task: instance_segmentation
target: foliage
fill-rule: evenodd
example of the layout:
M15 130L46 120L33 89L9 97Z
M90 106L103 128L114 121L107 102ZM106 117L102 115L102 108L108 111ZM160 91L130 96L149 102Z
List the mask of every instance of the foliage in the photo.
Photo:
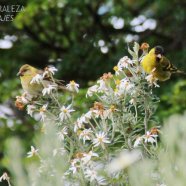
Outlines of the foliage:
M145 159L130 168L129 173L131 179L131 183L133 186L142 185L146 185L151 186L158 182L161 186L169 185L170 186L178 185L183 186L185 185L185 167L184 165L186 152L184 146L186 135L185 137L186 129L185 123L186 121L186 114L182 115L175 115L170 117L165 123L165 125L162 131L161 139L162 143L161 147L158 151L158 159L156 160Z

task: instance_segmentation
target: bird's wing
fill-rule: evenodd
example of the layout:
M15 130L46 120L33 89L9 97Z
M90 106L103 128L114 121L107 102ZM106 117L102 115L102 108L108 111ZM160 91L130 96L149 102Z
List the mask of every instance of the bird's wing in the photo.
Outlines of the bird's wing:
M176 67L172 64L170 62L166 57L163 57L163 60L160 62L162 70L165 71L173 73L177 73L184 74L186 75L186 73L183 71L178 70L177 67Z
M176 72L178 70L174 65L170 63L169 59L164 56L162 60L161 59L160 64L161 66L163 71Z
M171 64L169 60L170 59L167 59L164 55L161 61L160 59L160 65L163 71L168 71L169 67Z

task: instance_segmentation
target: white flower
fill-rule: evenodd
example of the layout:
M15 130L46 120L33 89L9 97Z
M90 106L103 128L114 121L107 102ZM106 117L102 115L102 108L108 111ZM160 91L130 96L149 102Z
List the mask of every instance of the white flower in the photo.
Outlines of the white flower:
M27 105L27 114L29 114L32 118L33 114L33 113L36 109L37 108L33 105Z
M120 84L119 87L120 90L126 90L127 92L133 88L134 88L134 84L129 82L128 80L124 78L125 79L122 79Z
M78 85L75 81L71 80L73 81L70 81L70 83L66 85L66 86L69 91L76 92L78 93L79 91L78 87L79 89L79 83Z
M69 171L73 171L72 172L74 175L77 171L79 167L80 169L80 160L78 159L73 159L71 162L71 168L70 166Z
M115 71L115 75L119 75L122 70L122 68L118 65L116 66L114 66L113 70Z
M22 95L23 96L16 96L16 100L24 104L25 104L29 103L27 99Z
M89 111L84 115L85 120L85 124L87 122L89 122L89 121L92 117L92 111L91 110Z
M58 69L57 69L53 66L49 66L44 69L43 77L45 77L47 75L52 75L50 74L54 75L56 71L57 73Z
M118 65L120 68L127 68L130 66L128 65L132 65L134 62L129 58L127 57L129 56L125 56L119 60Z
M89 97L87 96L91 97L94 93L98 92L98 85L93 85L95 86L90 87L87 92L86 97Z
M94 170L87 169L85 172L85 177L88 178L89 178L90 182L95 181L93 180L97 180L97 172Z
M16 102L22 103L22 104L26 105L27 104L32 100L33 96L32 96L26 92L25 92L20 96L16 96Z
M93 140L94 147L101 145L103 149L104 147L104 143L111 143L108 138L107 138L105 133L103 132L98 132L100 133L96 133L96 138L94 139Z
M0 182L2 182L2 180L5 180L9 183L10 178L9 177L7 173L5 171L2 176L0 178Z
M133 147L135 148L139 146L141 143L143 139L142 137L137 137L137 138L134 143Z
M136 105L136 101L133 97L129 102L130 104L135 105Z
M82 159L83 162L86 163L91 160L92 157L99 157L97 153L92 152L94 151L89 151L88 153L84 153L83 155L84 157Z
M156 87L160 87L157 83L158 79L152 74L149 75L145 77L147 78L145 78L151 87L152 86L154 85Z
M97 82L99 85L98 91L101 92L108 91L108 87L106 83L103 79L98 80Z
M57 133L58 136L61 142L62 141L64 140L64 136L68 134L67 129L67 127L64 127L61 131Z
M83 139L84 144L86 140L91 140L91 136L92 132L93 132L91 128L87 129L84 129L83 132L82 130L79 136L79 139Z
M63 106L60 110L61 111L59 115L60 120L63 121L71 117L71 112L76 111L70 108L72 106L70 105L67 107Z
M147 132L144 136L143 134L143 138L145 141L145 143L149 143L148 142L152 144L155 143L156 143L156 139L158 136L159 135L151 134L148 130Z
M42 106L39 110L39 114L41 118L41 121L44 121L46 117L46 113L48 105L49 104L46 104Z
M50 84L42 90L42 93L44 97L47 93L49 96L49 93L50 95L53 90L57 90L57 85L55 84Z
M31 146L31 151L28 152L27 155L28 158L32 157L36 155L37 155L39 150L34 148L35 147Z
M81 119L82 118L78 118L76 122L74 124L74 132L77 132L77 130L83 128L83 123Z
M128 151L129 150L124 150L118 155L119 156L115 158L111 161L112 162L108 164L107 169L110 174L118 172L130 166L141 158L141 156L142 156L140 151L136 150Z
M89 179L91 183L92 182L95 181L99 184L97 185L109 185L104 181L106 180L102 177L97 175L99 174L95 171L97 170L90 169L86 169L85 172L85 177Z
M43 78L43 76L39 74L35 75L37 76L34 76L30 82L30 84L35 84L33 83L40 84L42 82Z
M88 111L88 112L80 117L80 122L84 123L88 123L89 121L92 117L93 112L92 111Z

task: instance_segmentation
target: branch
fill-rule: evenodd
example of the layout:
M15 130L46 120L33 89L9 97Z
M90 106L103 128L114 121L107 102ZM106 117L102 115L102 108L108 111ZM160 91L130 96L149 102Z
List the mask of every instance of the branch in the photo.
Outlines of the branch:
M68 49L58 46L56 46L52 44L49 42L47 42L41 39L36 33L31 30L28 26L24 25L23 28L31 38L35 40L36 42L40 43L43 47L53 50L60 52L66 52L67 50Z

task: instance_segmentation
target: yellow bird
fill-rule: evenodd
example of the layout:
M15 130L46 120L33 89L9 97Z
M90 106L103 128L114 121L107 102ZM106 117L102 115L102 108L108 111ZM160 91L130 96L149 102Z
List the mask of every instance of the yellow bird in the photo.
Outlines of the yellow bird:
M56 86L57 88L58 89L65 90L67 89L63 86L62 81L54 79L50 75L51 72L52 74L52 71L48 73L44 73L47 72L47 68L49 69L50 67L46 67L45 70L46 71L40 70L30 65L26 64L22 66L17 74L20 78L23 90L29 94L34 97L40 95L43 89L50 85L52 86ZM33 81L34 76L38 80ZM52 67L50 68L54 68L54 69L56 68ZM37 76L39 77L36 77ZM40 78L42 79L39 79Z
M141 62L142 67L144 71L148 74L153 74L157 79L161 81L165 81L171 78L171 74L176 73L186 74L184 72L179 70L174 66L170 63L170 62L164 55L164 51L163 47L159 46L155 46L157 47L152 48L148 54L144 56Z

